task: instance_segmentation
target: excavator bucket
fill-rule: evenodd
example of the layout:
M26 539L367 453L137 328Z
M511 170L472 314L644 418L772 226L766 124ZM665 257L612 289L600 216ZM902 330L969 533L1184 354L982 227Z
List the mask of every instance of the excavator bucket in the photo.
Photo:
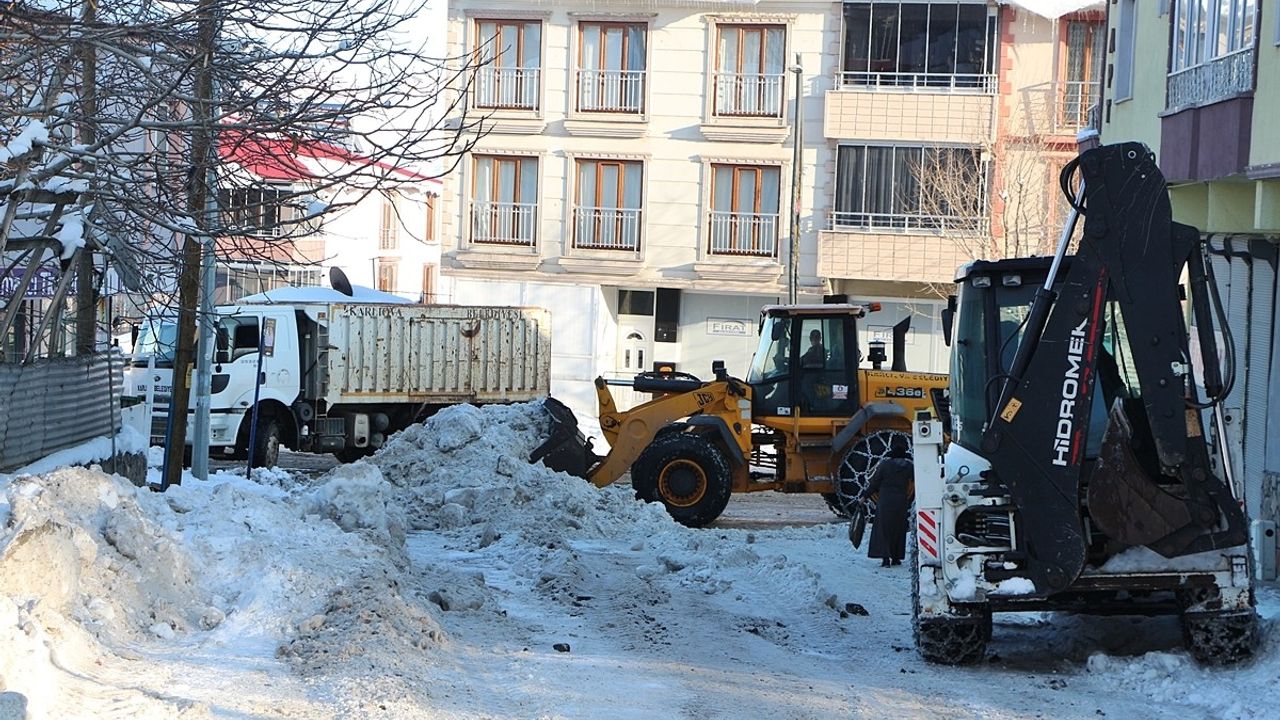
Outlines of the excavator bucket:
M584 479L588 478L589 472L602 459L592 451L592 441L584 436L579 429L576 416L563 402L549 396L542 403L550 418L550 427L546 441L533 450L530 456L530 463L542 462L545 466L553 470L567 473Z
M1223 483L1208 473L1201 473L1188 483L1185 478L1176 493L1155 482L1135 454L1135 431L1121 401L1117 401L1111 410L1096 467L1090 478L1087 497L1092 520L1108 537L1133 546L1144 545L1169 558L1212 549L1237 546L1245 541L1245 523L1241 512Z

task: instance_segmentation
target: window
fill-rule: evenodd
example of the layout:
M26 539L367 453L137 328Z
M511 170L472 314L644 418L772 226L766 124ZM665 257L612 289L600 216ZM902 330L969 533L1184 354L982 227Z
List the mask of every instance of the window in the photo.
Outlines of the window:
M780 172L779 167L765 167L716 164L712 166L713 183L709 252L714 255L743 255L771 257L776 256L779 218Z
M845 85L973 89L992 93L996 91L995 73L996 15L983 3L863 3L844 4L845 35L842 79Z
M977 150L969 148L943 148L843 145L838 149L834 226L868 229L926 230L973 229L985 215L986 169Z
M781 117L783 105L785 42L785 28L781 26L741 25L719 25L718 30L717 59L714 114L718 116Z
M1089 125L1089 112L1099 99L1099 83L1105 48L1104 37L1106 29L1104 22L1068 21L1066 25L1065 75L1058 115L1058 128L1078 130Z
M618 289L619 315L654 316L655 293L652 291Z
M642 166L640 162L603 160L579 160L577 166L577 192L574 210L574 247L585 248L635 251L639 249L641 220L642 184Z
M538 163L537 158L523 157L476 155L474 159L471 217L471 240L478 243L533 245L536 232Z
M398 263L394 260L383 260L377 260L377 289L384 292L395 292L398 288Z
M260 188L228 188L219 190L219 203L224 225L233 232L262 237L273 237L288 234L289 226L296 218L295 209L284 201L292 194L289 188Z
M1136 0L1120 0L1120 11L1117 25L1114 73L1115 100L1124 100L1132 97L1132 82L1134 59L1134 45L1136 41Z
M433 264L424 264L422 270L422 276L421 295L420 302L427 304L436 302L436 287L437 267Z
M577 110L585 112L644 113L647 25L634 23L583 23L579 24L579 62L577 74Z
M396 250L399 246L399 229L400 221L394 197L389 197L384 199L382 204L379 237L379 250Z
M316 287L321 285L321 268L307 265L283 265L267 262L256 263L248 262L219 263L215 266L215 303L222 304L234 302L244 297L284 287Z
M1257 0L1175 0L1173 7L1170 70L1167 96L1168 108L1178 108L1204 105L1227 99L1252 90L1254 86L1254 49L1258 11ZM1126 28L1125 21L1133 25L1133 0L1122 0L1121 32ZM1126 61L1132 66L1132 48ZM1126 91L1130 78L1126 75Z
M260 344L259 323L256 317L235 317L224 317L219 321L215 338L216 349L227 354L224 362L232 362L241 357L256 353Z
M476 89L475 102L481 108L535 110L539 109L541 57L541 22L482 20L477 23L479 49L483 59L490 62L478 69L475 79Z

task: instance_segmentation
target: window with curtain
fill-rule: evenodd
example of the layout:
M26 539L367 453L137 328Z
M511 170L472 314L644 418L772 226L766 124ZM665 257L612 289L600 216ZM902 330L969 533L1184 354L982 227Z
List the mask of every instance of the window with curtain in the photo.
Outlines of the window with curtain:
M709 250L711 254L744 255L771 257L776 255L780 191L780 167L716 164L712 166L713 183Z
M977 150L971 148L843 145L838 149L835 206L832 226L849 228L915 230L944 230L949 227L970 227L985 217L986 169Z
M1089 111L1099 100L1101 73L1104 66L1105 44L1104 40L1106 29L1105 22L1067 21L1065 31L1066 39L1065 70L1059 77L1064 81L1059 96L1058 128L1077 129L1088 125Z
M377 260L377 289L384 292L395 292L397 289L398 277L398 263L394 260Z
M847 85L872 86L913 86L977 90L995 93L996 14L983 3L913 3L844 3L844 22L845 32L842 81Z
M379 239L379 250L394 250L399 248L399 232L400 220L394 196L383 199L381 211Z
M647 25L641 23L614 23L584 22L579 24L578 105L579 111L641 113L644 109Z
M609 160L583 160L577 162L577 182L574 212L574 247L638 251L640 242L643 168L641 162Z
M718 115L735 116L781 117L783 101L785 43L785 27L776 25L720 24L718 28L717 51L717 64L714 113Z
M536 110L539 105L541 63L542 27L539 21L482 20L477 22L478 50L486 64L478 69L475 78L475 100L477 105L484 108Z
M474 158L474 173L472 191L472 242L532 245L535 239L537 200L538 159L530 157L478 155Z

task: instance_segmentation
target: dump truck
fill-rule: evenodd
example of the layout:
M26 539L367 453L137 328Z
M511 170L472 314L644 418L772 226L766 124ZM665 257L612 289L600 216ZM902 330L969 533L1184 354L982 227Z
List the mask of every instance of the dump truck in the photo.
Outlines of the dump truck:
M915 485L913 622L917 647L926 660L954 664L980 661L991 638L992 613L1047 610L1103 614L1177 614L1189 649L1203 663L1239 662L1253 653L1259 636L1241 480L1231 476L1222 405L1234 381L1233 346L1202 238L1197 228L1173 222L1166 183L1149 148L1127 143L1088 149L1065 167L1060 181L1072 207L1054 257L973 262L958 273L950 382L951 442L942 444L944 422L925 413L913 419ZM1200 354L1192 357L1187 315L1194 318ZM1220 365L1214 321L1225 337L1226 362ZM1085 220L1075 253L1068 253L1079 217Z
M550 389L551 322L548 310L528 307L487 307L408 304L379 293L372 303L325 288L287 288L247 298L235 304L217 307L210 418L211 454L240 460L251 456L254 466L274 466L281 447L303 452L332 453L345 462L372 453L392 434L448 405L527 402L546 396ZM162 444L167 434L175 325L162 321L142 329L125 388L134 403L152 397L152 444Z
M578 430L574 414L552 398L546 404L554 419L552 435L532 458L605 487L628 473L638 498L663 504L674 519L693 528L715 521L733 494L771 490L787 493L821 493L835 512L847 516L872 517L875 505L865 490L876 464L894 447L910 450L911 419L919 410L946 413L946 375L906 371L904 354L909 318L894 327L894 360L889 368L882 341L864 357L858 345L857 324L870 308L832 295L824 303L766 306L760 313L760 341L744 380L729 375L722 360L713 363L711 380L662 368L624 380L596 379L600 426L611 448L606 456L597 456ZM618 383L655 398L629 410L619 411L609 388Z

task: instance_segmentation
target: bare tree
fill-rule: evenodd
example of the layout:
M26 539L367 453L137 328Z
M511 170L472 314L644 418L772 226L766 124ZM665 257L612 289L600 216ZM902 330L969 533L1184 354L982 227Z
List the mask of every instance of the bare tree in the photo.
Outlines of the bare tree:
M950 222L943 233L971 259L995 259L1041 255L1053 252L1060 218L1056 170L1063 162L1042 138L1029 137L1002 141L973 149L929 151L914 169L921 187L921 213L925 216L979 218L973 222Z
M198 275L202 245L216 242L219 257L271 261L292 256L294 244L331 214L365 197L450 171L482 133L481 120L468 117L465 102L478 59L428 57L419 16L423 3L404 0L139 0L34 0L12 3L0 15L0 239L0 274L56 262L63 271L79 262L82 318L94 307L85 286L100 284L110 268L133 283L140 295L178 312L179 326L173 365L173 438L184 438L190 389L185 381L194 359ZM250 232L211 208L217 196L240 199L239 215L270 216L271 233ZM171 446L169 483L180 479L182 442ZM81 352L93 348L91 322L76 343ZM283 175L299 181L284 186L270 181ZM107 259L93 265L89 252Z

